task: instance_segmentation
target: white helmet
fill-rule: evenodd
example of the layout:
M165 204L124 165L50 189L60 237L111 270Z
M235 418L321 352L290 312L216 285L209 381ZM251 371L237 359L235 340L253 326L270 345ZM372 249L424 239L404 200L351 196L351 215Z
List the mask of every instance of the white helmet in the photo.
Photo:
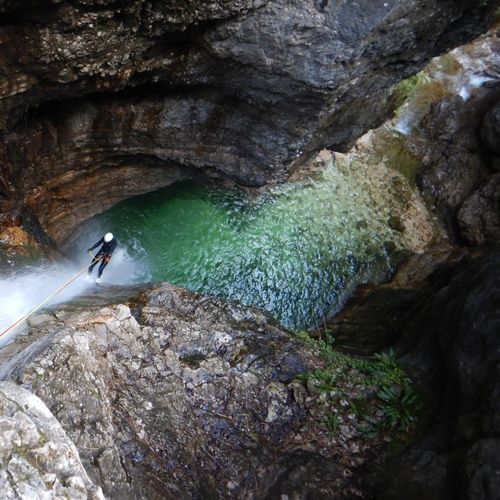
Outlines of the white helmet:
M110 232L108 233L106 233L104 237L104 241L106 242L110 242L113 238L113 234Z

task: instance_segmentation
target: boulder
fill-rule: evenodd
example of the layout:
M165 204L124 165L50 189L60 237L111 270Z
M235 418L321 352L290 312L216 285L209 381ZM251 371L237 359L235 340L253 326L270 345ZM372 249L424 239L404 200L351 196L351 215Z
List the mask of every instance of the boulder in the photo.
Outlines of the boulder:
M81 462L76 448L59 423L42 401L26 389L8 382L0 382L0 486L3 498L35 498L58 499L71 498L85 500L104 500L101 488L96 486L89 478Z

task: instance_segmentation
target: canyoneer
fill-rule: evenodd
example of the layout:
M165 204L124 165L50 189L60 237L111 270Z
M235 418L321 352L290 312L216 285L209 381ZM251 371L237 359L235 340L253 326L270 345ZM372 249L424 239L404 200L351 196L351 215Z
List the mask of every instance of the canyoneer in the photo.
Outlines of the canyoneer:
M88 270L88 275L91 275L92 271L99 261L101 262L98 271L98 275L96 280L96 284L100 284L100 279L102 275L104 269L110 261L112 254L117 246L117 242L112 233L108 232L94 245L87 250L89 253L97 247L101 246L97 253L93 258L92 262Z

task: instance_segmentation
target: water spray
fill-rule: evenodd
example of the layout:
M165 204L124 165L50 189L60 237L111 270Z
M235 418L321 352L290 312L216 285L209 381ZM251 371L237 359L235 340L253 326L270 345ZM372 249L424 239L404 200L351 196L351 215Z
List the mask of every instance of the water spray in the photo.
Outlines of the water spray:
M9 332L15 329L19 325L28 319L32 315L48 302L55 296L65 288L73 282L81 275L88 270L88 269L93 263L98 261L102 259L102 256L96 258L89 250L89 254L91 255L92 259L91 263L87 265L70 279L67 281L48 296L41 302L20 318L14 323L0 333L0 337L2 337Z

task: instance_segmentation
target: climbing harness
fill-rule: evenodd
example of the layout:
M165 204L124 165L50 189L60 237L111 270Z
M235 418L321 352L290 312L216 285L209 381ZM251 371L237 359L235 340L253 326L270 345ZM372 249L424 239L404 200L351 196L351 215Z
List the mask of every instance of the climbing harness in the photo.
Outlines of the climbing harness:
M51 299L70 284L74 281L81 275L96 261L101 260L104 256L96 257L89 251L88 253L91 255L92 259L91 263L84 268L76 274L69 280L52 293L27 313L6 329L0 333L0 337L1 337L29 318L33 314L38 310Z

